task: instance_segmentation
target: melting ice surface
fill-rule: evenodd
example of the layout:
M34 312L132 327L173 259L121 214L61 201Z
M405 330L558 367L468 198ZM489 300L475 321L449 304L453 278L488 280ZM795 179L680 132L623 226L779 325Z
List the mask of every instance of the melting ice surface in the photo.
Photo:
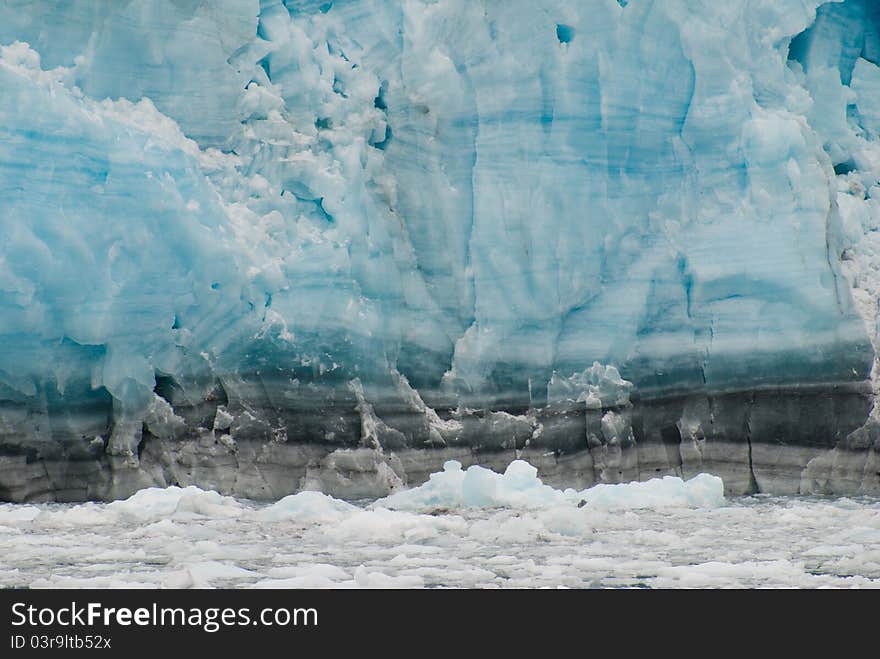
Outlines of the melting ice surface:
M686 481L671 476L642 483L597 486L584 491L556 490L542 483L529 463L517 460L502 474L476 466L464 470L453 461L423 485L374 502L345 502L317 492L300 492L267 506L191 487L142 490L128 499L107 504L0 505L0 587L608 587L880 587L880 499L750 497L725 499L721 480L705 473Z

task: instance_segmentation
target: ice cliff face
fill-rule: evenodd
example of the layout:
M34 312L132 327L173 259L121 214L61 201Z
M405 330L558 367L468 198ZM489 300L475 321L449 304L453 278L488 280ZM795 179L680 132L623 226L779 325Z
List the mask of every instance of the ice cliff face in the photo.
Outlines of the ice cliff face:
M0 10L0 491L3 499L115 497L144 484L189 483L270 498L308 486L351 495L381 493L426 476L447 458L504 462L527 450L544 475L560 472L590 483L714 469L732 491L870 491L880 487L876 433L868 418L880 277L880 8L869 0L701 2L682 0L491 2L407 0L85 0L37 3L2 0Z

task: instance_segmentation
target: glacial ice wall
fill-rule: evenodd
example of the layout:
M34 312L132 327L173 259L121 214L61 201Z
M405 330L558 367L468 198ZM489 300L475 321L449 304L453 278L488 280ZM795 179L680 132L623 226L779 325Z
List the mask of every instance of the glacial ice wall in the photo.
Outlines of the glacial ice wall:
M405 0L101 0L31 2L0 2L0 401L0 432L5 438L80 439L136 465L144 432L172 439L198 428L229 439L260 433L269 441L301 440L378 447L446 445L462 423L433 409L524 410L554 404L554 387L599 363L615 365L638 399L785 389L862 391L873 367L877 297L880 155L880 10L869 0L752 0L725 4L684 0L492 2ZM864 421L867 409L831 403L834 419L820 429L833 444ZM491 416L510 435L534 433L537 423ZM406 412L425 416L417 431L393 418Z

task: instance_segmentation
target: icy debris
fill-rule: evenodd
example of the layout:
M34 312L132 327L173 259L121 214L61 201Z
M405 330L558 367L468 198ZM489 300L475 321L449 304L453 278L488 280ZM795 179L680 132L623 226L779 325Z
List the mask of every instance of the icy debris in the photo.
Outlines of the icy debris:
M187 518L197 516L226 518L240 516L245 508L232 497L223 496L214 491L206 491L194 486L183 488L172 486L165 488L149 488L139 491L127 499L110 503L104 509L107 515L119 519L132 518L142 522L158 520L171 517L182 517Z
M399 489L404 485L401 476L404 472L398 457L392 453L365 448L358 449L338 449L327 455L316 464L310 465L301 484L301 489L308 490L334 492L349 499L360 499L374 497L375 493L388 494Z
M449 461L422 486L394 493L363 508L319 492L304 491L285 497L271 505L254 508L231 497L192 486L142 489L127 499L106 504L87 503L60 509L50 506L22 506L0 505L0 526L36 525L42 528L75 526L85 528L110 524L137 525L147 534L176 535L177 524L203 519L266 523L295 523L307 526L328 525L326 532L341 542L354 541L367 535L376 540L419 542L447 533L462 533L465 521L451 511L473 508L493 508L513 510L541 510L548 530L564 535L583 535L592 532L577 509L602 510L658 509L679 507L712 508L724 505L723 483L720 478L703 473L687 481L669 476L644 482L596 486L582 491L554 489L541 481L534 466L523 460L515 460L509 465L503 474L475 465L464 471L460 462Z
M417 575L395 576L376 570L370 570L364 565L357 566L352 576L335 566L317 563L289 568L270 570L272 578L259 581L251 586L256 589L295 588L424 588L424 580Z
M228 449L233 450L237 448L237 444L232 436L224 433L225 434L220 434L217 438L217 442Z
M350 573L336 565L324 563L303 563L305 564L287 565L271 568L265 574L272 579L284 579L308 577L312 576L321 577L333 581L343 581L350 578Z
M579 373L575 373L566 378L554 371L547 387L548 404L559 404L585 402L587 409L600 409L605 407L622 406L629 403L629 397L634 385L621 377L617 368L610 365L603 365L595 361L592 366Z
M145 413L144 423L148 429L154 436L165 439L175 438L183 434L186 430L186 424L184 419L175 414L173 408L166 400L155 394Z
M588 506L609 509L662 508L673 507L711 508L722 506L725 500L722 479L709 474L700 474L687 481L671 476L640 482L617 484L600 484L583 491L579 495Z
M701 474L687 481L673 476L641 482L611 485L601 484L579 492L573 489L557 490L543 483L537 476L537 469L525 461L517 460L511 463L503 474L475 465L464 471L458 461L447 461L442 472L431 474L428 482L419 487L393 494L376 502L373 506L404 510L452 509L466 507L544 508L558 504L577 504L606 509L684 507L717 507L724 503L723 481L716 476Z
M4 526L8 524L33 521L40 513L40 508L30 505L0 504L0 526Z
M624 415L618 414L613 411L607 411L602 417L600 424L602 435L608 444L618 444L627 439L632 439L632 428L629 419Z
M422 578L416 575L410 576L393 576L387 575L381 572L372 572L362 565L355 570L354 579L358 587L363 588L376 588L380 589L397 588L420 588L424 586L424 582Z
M232 497L221 495L215 491L206 491L194 486L182 487L170 486L165 488L152 487L143 489L126 499L104 504L90 502L72 506L63 510L52 507L40 507L38 515L34 516L33 522L41 526L77 526L86 528L94 526L128 524L148 525L156 524L169 526L174 521L185 521L197 519L232 519L241 516L247 508ZM2 524L2 509L0 509L0 524Z
M186 587L197 588L204 588L211 587L211 583L216 580L226 580L233 581L249 579L253 579L258 573L227 563L218 561L200 561L193 564L187 565L183 574L179 575L184 583L189 582Z
M289 520L305 522L313 522L317 521L330 522L338 520L347 514L354 512L359 509L348 503L319 492L305 491L285 497L272 505L257 512L257 518L264 521L274 521Z
M225 407L221 405L217 408L213 425L215 431L221 430L226 430L230 428L234 419L233 415L228 412Z
M163 587L350 588L379 586L502 587L808 587L880 587L880 498L759 497L731 498L723 507L711 510L683 507L619 511L588 504L581 508L570 504L530 510L503 508L420 512L356 509L337 518L290 525L283 520L266 521L253 514L262 507L244 502L245 514L235 517L180 516L145 522L132 518L117 519L112 534L83 522L84 517L99 517L107 505L40 504L32 506L0 505L0 587ZM24 511L17 522L9 511Z
M463 535L467 527L466 521L456 514L436 515L394 510L383 507L374 507L360 510L333 524L325 533L329 539L341 545L361 542L367 537L376 542L418 544L430 541L445 536Z
M252 585L251 588L258 589L293 589L297 588L314 589L327 589L331 588L335 589L352 588L356 587L352 580L344 581L338 581L320 574L303 574L305 575L279 579L270 579L262 580Z
M401 432L388 426L376 415L373 407L366 399L363 386L359 378L355 378L349 382L349 390L355 395L357 402L356 409L361 419L361 443L363 447L381 451L390 442L391 448L406 445L406 440Z
M424 414L429 427L431 438L433 444L446 445L446 435L452 435L463 430L463 424L455 419L444 420L440 418L436 411L425 403L417 390L412 387L407 378L396 369L392 369L390 374L400 396L412 411Z

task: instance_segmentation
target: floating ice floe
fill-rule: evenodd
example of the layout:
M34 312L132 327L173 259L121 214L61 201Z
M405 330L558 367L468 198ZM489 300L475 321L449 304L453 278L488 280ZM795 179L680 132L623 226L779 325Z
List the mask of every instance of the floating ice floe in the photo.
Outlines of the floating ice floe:
M257 512L257 518L262 521L296 520L306 522L333 522L358 509L353 505L320 492L304 491L285 497L272 505Z
M724 499L722 481L705 473L689 480L668 477L645 482L597 486L584 490L557 490L541 482L532 466L518 460L503 473L451 463L423 485L368 506L341 501L317 492L300 492L272 504L255 504L192 487L150 488L117 503L0 505L0 587L62 588L111 587L401 588L406 587L880 587L880 499L864 497L850 499L754 497Z
M421 486L393 494L375 502L374 507L384 507L401 510L421 510L435 508L486 507L541 508L557 504L579 504L610 509L633 508L694 507L717 507L724 503L723 480L708 474L700 474L689 480L668 476L643 482L616 484L601 484L579 492L573 489L557 490L543 483L537 475L537 469L526 461L514 460L503 474L475 465L463 471L461 463L454 461L445 462L444 471L432 474L427 482Z

